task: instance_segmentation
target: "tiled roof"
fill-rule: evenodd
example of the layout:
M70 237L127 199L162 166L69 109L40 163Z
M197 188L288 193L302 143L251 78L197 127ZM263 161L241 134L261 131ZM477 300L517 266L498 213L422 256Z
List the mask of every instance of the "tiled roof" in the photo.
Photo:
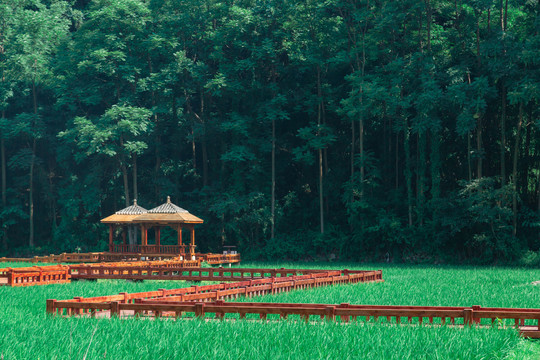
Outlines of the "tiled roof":
M167 214L184 213L188 213L188 211L170 202L170 196L167 197L167 202L159 206L148 211L148 213L155 214Z
M137 206L137 201L135 198L134 203L134 204L128 207L118 211L114 214L121 215L139 215L147 213L149 211L144 208L138 205Z

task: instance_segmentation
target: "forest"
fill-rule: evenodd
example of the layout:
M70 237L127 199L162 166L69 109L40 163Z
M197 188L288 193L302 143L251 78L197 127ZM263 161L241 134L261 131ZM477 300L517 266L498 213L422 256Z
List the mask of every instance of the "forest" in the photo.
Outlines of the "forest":
M248 259L332 260L498 264L511 263L540 265L540 6L538 0L196 0L0 0L0 118L1 163L0 254L30 254L106 250L108 229L98 221L136 201L148 210L160 204L170 195L173 202L205 220L197 229L199 251L221 252L223 245L234 245Z

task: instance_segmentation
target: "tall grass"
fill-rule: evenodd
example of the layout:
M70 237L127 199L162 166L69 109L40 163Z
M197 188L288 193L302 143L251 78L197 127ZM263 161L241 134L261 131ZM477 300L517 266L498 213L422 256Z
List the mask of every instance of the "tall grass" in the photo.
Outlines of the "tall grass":
M49 298L64 299L80 296L84 297L189 286L191 284L180 281L148 281L137 283L118 280L91 282L82 281L65 284L20 288L0 287L0 355L5 359L84 359L135 359L190 359L194 358L223 359L358 359L540 359L539 347L533 342L520 339L514 329L460 329L448 327L404 326L356 323L344 324L322 322L315 324L287 321L265 323L256 321L188 321L131 319L50 318L45 315L45 300ZM313 289L256 298L251 300L303 302L426 305L465 305L539 307L540 288L530 283L540 279L540 271L518 269L387 266L382 268L386 282L379 284L356 284ZM350 264L317 264L310 267L327 268L381 268L381 265L361 266ZM291 267L306 267L306 264L243 264L244 266Z
M511 307L540 308L540 286L532 283L540 279L540 269L455 267L401 266L381 266L381 264L369 266L362 266L347 264L322 264L319 268L348 268L383 269L384 283L358 285L354 284L340 286L319 288L306 292L298 291L260 297L259 301L270 302L350 303L357 304L390 305L457 306L465 306L480 305L484 307Z

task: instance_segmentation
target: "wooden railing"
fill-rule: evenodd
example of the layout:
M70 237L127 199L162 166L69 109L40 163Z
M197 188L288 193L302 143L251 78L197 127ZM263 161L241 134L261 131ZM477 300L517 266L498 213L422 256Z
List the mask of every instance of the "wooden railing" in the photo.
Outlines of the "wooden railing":
M197 258L201 258L206 262L209 264L213 265L227 263L238 263L241 261L240 254L215 254L209 253L205 254L197 253L196 256Z
M102 253L96 252L92 253L63 253L58 255L40 256L36 256L32 258L0 258L0 262L18 262L41 263L53 263L86 262L98 262Z
M265 278L261 279L201 286L193 286L185 288L167 290L161 289L156 291L137 293L122 293L118 295L104 296L87 298L77 297L71 300L58 301L54 300L47 300L47 313L70 316L80 314L87 314L95 316L97 310L111 310L108 304L112 302L133 303L141 303L150 299L156 301L211 301L236 298L241 295L249 297L266 294L273 294L299 289L349 283L370 282L378 282L383 281L381 271L375 271L347 273L338 270L297 276Z
M181 261L141 262L127 263L83 264L70 265L70 274L73 279L120 279L143 280L177 280L200 281L234 281L267 278L276 278L308 274L313 274L315 278L327 273L323 270L305 269L275 269L241 268L200 268L200 261L185 260ZM330 274L335 275L359 274L368 281L382 280L382 271L357 271L341 270Z
M66 316L137 316L216 319L223 319L233 313L241 319L245 318L266 320L295 319L308 322L323 319L330 321L351 322L349 321L382 322L392 324L467 326L500 327L517 327L523 337L540 338L540 309L504 308L484 308L480 306L462 307L402 306L355 305L347 303L337 304L319 304L228 302L221 301L203 302L198 298L205 299L205 293L185 295L184 299L190 297L192 301L175 301L171 298L154 299L150 300L138 299L133 303L121 296L113 301L107 302L75 302L47 300L47 313ZM510 318L510 323L506 322Z
M0 258L0 262L17 262L40 263L94 263L110 261L123 261L127 260L136 261L151 258L157 259L170 258L181 256L185 259L191 260L191 256L185 253L186 245L179 246L175 245L160 245L159 248L155 245L149 245L145 246L139 245L133 245L113 244L112 252L74 253L63 253L58 255L40 256L36 256L32 258L8 258L4 257ZM240 262L240 254L206 254L196 253L195 259L205 261L211 265L231 263L236 263Z
M116 253L151 254L184 254L186 245L149 245L127 244L111 244L110 252Z
M67 266L55 265L57 266L38 266L30 267L12 268L0 269L0 285L9 286L29 286L50 284L57 283L66 283L70 282L69 270Z
M194 268L199 268L200 264L200 260L180 260L176 261L156 261L122 262L118 262L94 264L80 264L70 265L69 272L73 279L107 279L154 280L179 280L178 276L173 276L173 272L184 272Z

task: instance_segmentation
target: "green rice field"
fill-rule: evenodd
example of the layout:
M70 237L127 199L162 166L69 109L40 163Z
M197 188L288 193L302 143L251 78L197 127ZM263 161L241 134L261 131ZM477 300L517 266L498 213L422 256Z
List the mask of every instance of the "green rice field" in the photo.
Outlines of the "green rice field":
M405 326L352 322L346 325L332 322L305 323L289 320L265 323L256 321L211 321L189 320L51 318L45 315L45 300L51 298L60 300L81 296L85 297L154 290L160 288L177 288L191 285L181 281L148 281L137 283L120 280L104 281L94 282L81 281L65 284L18 288L0 287L0 359L290 359L540 359L540 345L538 341L520 339L515 329L469 328L463 329L444 326ZM375 264L243 263L241 267L364 269L382 269L385 282L376 284L353 284L296 291L253 298L248 301L281 302L341 303L395 305L517 307L540 308L540 286L532 283L540 279L540 270L533 269L430 266L398 266ZM21 264L0 264L1 268Z

